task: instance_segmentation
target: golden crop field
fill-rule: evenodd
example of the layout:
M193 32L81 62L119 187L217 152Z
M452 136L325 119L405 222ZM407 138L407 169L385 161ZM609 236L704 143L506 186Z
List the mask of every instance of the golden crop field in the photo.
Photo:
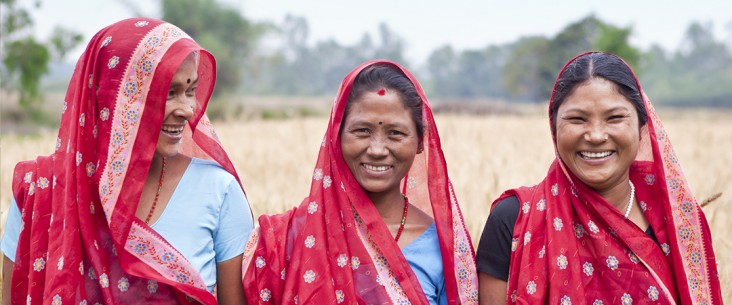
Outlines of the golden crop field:
M542 111L519 115L490 115L486 116L438 115L436 119L448 164L448 169L473 239L477 243L491 203L504 189L537 183L543 177L554 155L546 116ZM243 182L255 216L265 213L281 212L299 203L308 192L318 149L327 124L327 117L312 117L277 120L254 120L216 124L216 129ZM660 113L691 186L700 202L718 193L723 195L704 208L712 230L725 301L732 302L732 290L727 283L732 282L732 241L727 236L732 218L732 118L732 112L715 110L667 110ZM1 211L6 212L9 203L12 169L16 162L51 152L55 142L55 130L36 137L5 135L0 138L0 195ZM3 229L5 216L3 212L1 223Z

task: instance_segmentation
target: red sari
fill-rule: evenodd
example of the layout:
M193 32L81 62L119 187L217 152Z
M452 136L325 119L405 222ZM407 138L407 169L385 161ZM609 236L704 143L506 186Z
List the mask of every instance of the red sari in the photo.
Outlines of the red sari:
M118 304L135 303L158 304L193 303L216 304L215 296L208 292L199 274L179 252L135 215L136 209L154 152L162 123L169 84L180 63L193 52L198 63L199 81L196 111L184 132L182 152L187 155L216 161L236 177L232 164L223 150L204 112L215 81L215 61L212 55L203 49L179 28L155 19L135 18L121 21L104 28L93 37L77 64L67 91L55 151L52 155L20 163L16 166L13 181L13 194L22 214L22 225L13 273L12 304Z
M709 227L703 213L691 192L667 135L649 99L642 94L649 120L641 130L641 143L638 155L630 169L630 179L636 187L636 197L661 247L613 206L572 174L559 157L553 162L545 179L537 185L506 191L494 204L509 196L517 196L522 206L514 230L508 284L508 304L723 304ZM577 57L564 66L569 66Z
M365 68L376 63L392 64L402 70L415 86L423 102L424 138L424 151L416 156L414 163L403 183L403 189L411 202L434 218L438 234L449 304L477 304L477 281L473 248L448 176L445 160L440 147L440 141L429 104L419 84L407 70L394 63L383 61L371 61L363 64L352 71L343 81L333 106L329 125L322 143L313 176L310 193L298 207L283 214L259 217L259 226L251 235L244 254L243 283L249 304L428 304L422 288L393 237L365 192L352 175L342 156L340 138L340 130L347 100L356 76Z

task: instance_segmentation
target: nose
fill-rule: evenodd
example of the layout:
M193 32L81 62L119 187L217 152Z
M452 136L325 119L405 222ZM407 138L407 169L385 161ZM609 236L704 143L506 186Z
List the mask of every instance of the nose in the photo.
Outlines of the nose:
M368 155L373 158L380 158L384 157L388 155L388 149L386 144L386 140L384 137L376 136L371 137L371 138L367 152Z
M195 95L191 97L184 95L179 98L176 104L176 108L174 112L175 115L187 120L191 118L195 112L196 108L196 100Z
M604 124L596 123L591 126L584 135L584 139L589 142L599 144L603 143L608 140L608 135L605 129Z

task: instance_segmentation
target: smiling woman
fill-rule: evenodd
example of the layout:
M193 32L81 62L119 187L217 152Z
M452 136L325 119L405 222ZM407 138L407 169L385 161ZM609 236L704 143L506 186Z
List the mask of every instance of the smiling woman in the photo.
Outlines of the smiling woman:
M160 134L156 148L156 154L164 157L168 157L176 155L180 149L183 131L188 120L192 117L196 110L196 92L198 80L198 73L194 54L190 54L185 58L172 78L166 99L164 116Z
M613 192L620 194L628 194L630 188L628 171L638 152L640 143L640 124L637 113L632 103L619 92L616 85L612 82L597 76L577 86L558 108L555 122L556 148L561 159L570 171L579 179L605 198L613 198ZM611 203L628 201L609 199Z
M449 299L454 304L477 304L477 280L471 242L450 182L430 106L419 85L409 72L397 64L384 61L366 62L355 69L344 79L332 110L330 124L321 145L309 194L298 207L284 214L262 217L245 250L243 283L249 303L255 302L318 304L333 303L334 296L338 304L447 304Z
M529 304L600 304L646 302L665 304L713 304L722 302L716 264L707 222L687 184L665 131L629 66L618 57L605 53L585 53L569 61L557 77L549 108L550 123L557 156L544 180L535 186L508 190L494 202L478 248L478 262L481 304L505 304L509 302Z
M390 90L388 94L380 95L374 92L366 93L354 100L346 113L341 134L341 145L344 159L356 180L365 190L374 201L374 197L393 196L400 197L399 183L408 172L417 153L420 142L416 129L416 125L411 117L409 110L401 101L399 94Z
M204 112L214 86L216 70L214 57L177 27L159 20L144 18L134 18L117 22L99 31L91 40L78 62L67 91L54 154L17 164L13 178L13 200L2 241L3 263L3 304L189 304L240 304L245 301L241 284L241 259L246 239L254 224L238 177Z

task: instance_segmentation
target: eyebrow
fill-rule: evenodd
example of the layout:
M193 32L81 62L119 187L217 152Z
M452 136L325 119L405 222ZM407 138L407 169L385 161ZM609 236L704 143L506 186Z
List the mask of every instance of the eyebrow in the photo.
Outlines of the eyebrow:
M361 125L374 126L381 126L385 128L391 128L395 127L404 128L408 128L408 125L402 124L404 123L398 122L384 123L380 125L377 121L377 123L373 123L369 121L365 120L356 120L351 123L351 126ZM384 122L383 120L379 122Z
M627 107L623 106L616 106L605 111L602 113L611 113L617 111L632 111L632 109L628 109ZM578 108L570 108L566 110L562 113L578 112L582 114L586 114L589 112Z

